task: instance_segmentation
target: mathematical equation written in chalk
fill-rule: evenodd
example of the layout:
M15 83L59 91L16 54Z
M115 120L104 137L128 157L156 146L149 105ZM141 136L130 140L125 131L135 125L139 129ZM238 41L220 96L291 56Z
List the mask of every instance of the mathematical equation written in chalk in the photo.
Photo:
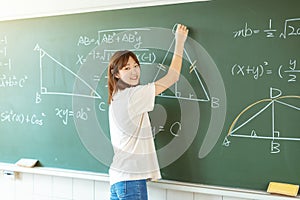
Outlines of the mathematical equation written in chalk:
M8 73L12 71L12 60L9 56L8 51L8 37L4 35L5 36L1 36L0 34L0 72L1 70L0 79L0 88L9 88L18 87L22 88L25 86L24 85L28 79L28 77L27 75L23 75L20 77L19 77L16 75L11 75Z
M71 117L83 120L88 120L88 114L91 110L90 108L86 108L86 109L81 108L80 110L74 111L72 109L64 108L55 108L55 115L60 119L61 119L63 124L66 125L68 124L69 120Z
M156 59L156 54L148 49L144 49L140 47L143 42L143 37L140 31L151 31L147 28L128 28L126 29L122 29L100 30L98 31L95 37L92 37L84 34L78 37L77 46L84 47L96 46L106 44L119 43L121 42L129 44L132 48L129 50L134 51L141 64L151 64L155 63ZM109 50L106 49L102 52L94 50L91 51L87 54L94 60L98 60L104 63L108 63L111 56L119 49ZM87 61L85 55L77 54L77 59L76 64L81 65Z
M6 69L11 70L11 59L8 55L8 43L7 36L1 36L0 34L0 69Z
M264 61L263 63L254 65L237 63L232 66L231 68L231 72L232 76L250 77L256 80L263 77L264 76L271 76L275 74L281 79L285 79L288 83L293 83L297 81L297 74L299 74L300 73L300 69L297 65L297 60L295 59L290 59L288 63L275 66L271 66L273 65L268 61Z
M23 124L28 124L41 126L44 125L44 119L46 116L46 114L42 112L43 113L38 114L26 113L18 112L12 109L8 110L7 110L0 112L0 120L2 123L7 122L5 123Z
M286 19L283 26L281 27L275 27L271 18L268 22L266 22L266 27L259 28L254 25L250 24L246 22L244 26L244 27L241 28L233 31L233 37L236 38L241 38L254 37L254 36L259 34L263 34L268 38L278 38L287 39L285 38L300 36L300 18L293 18L289 19Z
M28 77L29 76L25 75L19 78L15 75L9 76L11 75L7 75L4 74L0 75L0 88L8 87L12 88L10 87L18 87L23 88L26 81L27 81Z
M174 137L180 136L180 134L182 127L182 123L178 121L173 122L169 127L168 127L162 124L160 125L152 126L152 131L154 135L154 139L155 137L159 132L163 132L165 131L169 132L172 136L176 136Z

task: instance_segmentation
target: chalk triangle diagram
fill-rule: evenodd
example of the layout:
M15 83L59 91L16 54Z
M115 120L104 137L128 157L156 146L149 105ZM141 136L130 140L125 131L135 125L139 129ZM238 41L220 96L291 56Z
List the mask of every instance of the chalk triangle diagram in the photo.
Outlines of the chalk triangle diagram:
M290 115L300 117L300 106L295 105L288 101L294 97L296 98L300 98L299 96L294 96L290 99L289 97L276 100L277 99L269 99L269 101L264 101L259 103L242 113L240 115L229 133L230 136L248 136L249 138L264 137L272 137L272 133L276 132L276 128L280 128L282 136L288 139L287 137L298 137L290 135L286 130L285 132L285 126L290 128L291 124L283 124L282 119ZM294 123L293 126L300 126ZM280 114L276 112L280 109ZM275 130L271 130L273 126ZM275 124L278 123L278 126ZM260 125L263 124L263 127Z
M271 115L272 117L271 108L271 103L269 102L262 102L252 107L241 114L238 119L235 123L230 132L230 135L246 135L250 137L255 137L265 135L266 133L270 133L272 132L271 127ZM262 126L261 124L263 124L263 128Z
M188 62L190 66L182 66L182 73L184 73L188 74L188 76L192 77L192 83L189 83L189 81L181 76L178 82L177 82L172 86L170 88L171 91L173 91L173 94L164 94L159 95L160 97L169 98L174 98L195 101L210 101L210 98L206 89L203 83L198 71L196 69L197 61L192 61L190 58L186 49L184 49L184 57L187 58ZM161 63L158 64L156 69L154 73L152 72L154 74L154 78L152 80L153 82L157 80L163 76L168 72L168 68L165 64L165 63L167 59L171 60L170 56L172 56L172 54L168 51L167 51L163 58ZM172 49L175 40L174 39L169 48L169 50ZM197 90L197 95L196 93Z
M101 99L101 96L83 79L71 70L66 66L53 57L41 48L40 48L38 44L34 47L34 51L39 51L40 67L40 94L53 95L75 96L91 98ZM78 79L80 83L79 85L82 89L75 89L80 92L73 93L73 86L76 79Z
M293 98L288 98L277 100L273 103L275 103L274 107L275 111L275 119L274 121L275 131L278 131L275 129L280 129L279 137L283 137L289 140L300 141L300 135L298 130L300 129L300 124L298 123L300 118L300 96L296 96Z

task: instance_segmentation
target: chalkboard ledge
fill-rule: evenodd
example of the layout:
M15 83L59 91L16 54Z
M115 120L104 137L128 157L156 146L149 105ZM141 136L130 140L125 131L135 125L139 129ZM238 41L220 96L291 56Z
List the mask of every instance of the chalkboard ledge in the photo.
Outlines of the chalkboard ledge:
M11 171L17 173L26 173L43 175L54 176L72 178L100 181L108 182L109 178L108 174L99 173L83 171L64 169L45 167L35 167L33 168L21 167L14 164L2 163L0 163L0 173L4 174L3 173L3 171Z
M281 195L270 194L266 192L261 191L244 189L225 187L214 186L198 184L188 183L166 180L161 180L157 182L151 182L150 181L149 186L162 188L163 189L175 190L180 191L191 192L205 194L214 195L225 196L241 198L249 199L262 200L296 200L300 199L300 196L294 197L283 196Z
M289 197L277 195L272 195L266 192L253 190L249 190L236 188L225 187L213 186L198 184L188 183L175 181L165 180L160 180L156 182L149 182L148 184L149 186L164 189L181 191L199 193L212 195L227 196L240 198L260 200L300 200L300 196L294 197ZM44 175L53 176L73 178L92 180L96 181L109 182L109 178L108 174L74 170L54 168L44 167L35 167L33 168L21 167L14 164L0 163L0 173L4 175L4 172L12 172L17 175L19 173L24 173Z

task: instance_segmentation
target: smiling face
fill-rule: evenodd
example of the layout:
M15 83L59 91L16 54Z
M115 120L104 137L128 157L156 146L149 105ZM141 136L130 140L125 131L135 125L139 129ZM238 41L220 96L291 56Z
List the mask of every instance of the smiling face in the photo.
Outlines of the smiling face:
M108 91L108 103L110 104L113 99L113 95L119 90L123 90L129 87L132 87L140 84L140 64L137 57L133 52L126 50L122 50L115 52L110 59L107 72L108 82L107 81Z
M118 74L115 76L120 79L124 82L130 85L131 86L135 86L139 84L140 80L140 67L138 63L131 57L129 57L127 64L119 70Z

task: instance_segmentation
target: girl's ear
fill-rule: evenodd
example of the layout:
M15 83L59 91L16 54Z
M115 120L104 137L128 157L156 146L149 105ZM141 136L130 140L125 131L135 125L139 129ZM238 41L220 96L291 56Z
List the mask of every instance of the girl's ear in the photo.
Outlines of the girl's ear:
M115 77L119 79L119 76L117 72L117 74L113 74L113 70L111 70L111 74L114 78Z

